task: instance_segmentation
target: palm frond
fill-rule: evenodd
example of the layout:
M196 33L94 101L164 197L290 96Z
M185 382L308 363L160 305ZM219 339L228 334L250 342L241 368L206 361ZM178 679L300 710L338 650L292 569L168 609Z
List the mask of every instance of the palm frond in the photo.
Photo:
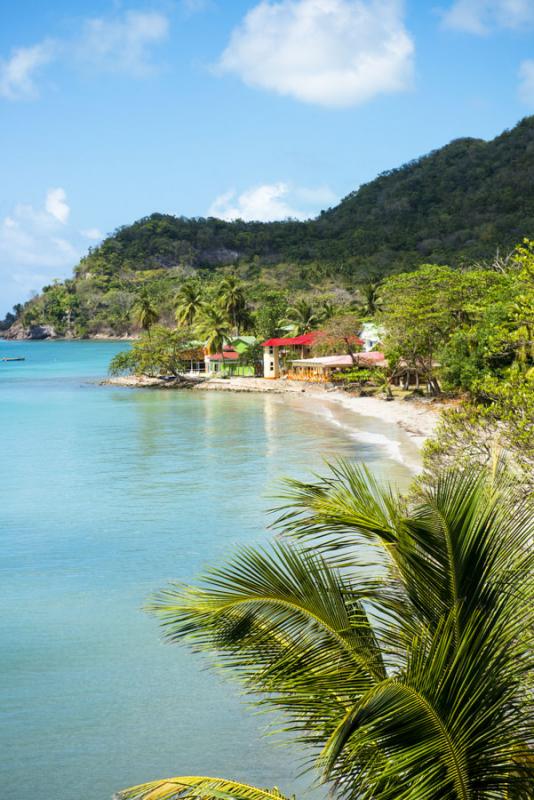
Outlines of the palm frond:
M243 783L217 778L198 776L180 776L156 781L136 786L118 793L115 800L185 800L189 798L193 800L293 800L282 795L277 788L269 789L262 789Z

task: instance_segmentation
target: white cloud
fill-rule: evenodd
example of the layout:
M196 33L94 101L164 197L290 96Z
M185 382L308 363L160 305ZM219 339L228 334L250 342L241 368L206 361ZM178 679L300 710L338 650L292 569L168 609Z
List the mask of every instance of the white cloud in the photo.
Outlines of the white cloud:
M56 48L53 42L48 39L41 43L28 47L22 47L15 49L7 60L0 59L0 95L8 99L21 99L34 97L37 93L35 82L35 76L39 69L52 61L55 56Z
M529 60L525 60L521 63L519 71L520 82L519 87L519 95L522 102L526 105L534 109L534 60L530 59Z
M336 195L327 187L322 187L318 189L292 188L288 183L279 182L272 184L266 184L253 187L238 194L233 190L222 194L216 198L208 211L208 215L226 220L241 219L251 221L265 221L282 220L290 218L301 220L307 219L316 215L320 209L320 205L332 202ZM302 205L311 207L304 209L295 207L295 201Z
M93 228L84 229L80 231L81 235L90 240L95 241L104 239L104 235L97 227L91 227Z
M70 208L66 201L66 193L64 189L60 187L49 189L46 196L45 205L46 211L61 223L64 224L67 222L70 212Z
M401 91L410 87L413 75L414 43L403 25L401 0L280 0L276 2L263 0L246 15L239 27L234 31L218 65L221 71L238 75L246 84L297 98L302 101L335 108L360 104L381 93Z
M515 29L534 23L534 0L455 0L451 7L444 13L443 18L444 24L448 27L479 35L485 35L495 29L502 28Z
M75 49L79 60L104 71L125 73L137 77L142 77L154 71L151 48L166 39L169 31L169 22L166 16L158 12L127 11L123 16L112 18L95 18L86 20L82 36Z
M63 189L50 189L47 193L42 207L37 208L32 205L23 203L16 205L9 215L0 220L0 281L2 285L2 314L11 305L27 298L30 292L40 290L44 284L57 277L65 277L70 275L72 268L83 253L83 246L75 232L66 228L69 209Z

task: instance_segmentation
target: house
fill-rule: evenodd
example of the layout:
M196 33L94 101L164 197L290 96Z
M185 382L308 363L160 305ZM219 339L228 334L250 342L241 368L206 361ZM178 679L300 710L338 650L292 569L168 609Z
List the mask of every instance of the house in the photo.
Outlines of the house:
M319 332L315 331L294 337L289 337L271 338L262 343L264 350L264 377L271 379L279 378L286 366L286 362L297 357L303 359L309 356L311 348Z
M384 334L384 330L371 322L365 322L363 325L359 335L363 342L363 349L365 352L369 352L381 342Z
M239 336L229 344L225 345L222 353L210 354L205 354L205 372L212 374L218 374L248 376L254 376L255 372L253 365L240 363L240 359L242 355L256 340L254 336Z
M342 370L350 369L355 366L364 368L369 367L385 368L388 364L382 352L368 352L355 354L356 364L350 355L335 355L292 360L288 375L288 379L320 383L330 381L333 373Z

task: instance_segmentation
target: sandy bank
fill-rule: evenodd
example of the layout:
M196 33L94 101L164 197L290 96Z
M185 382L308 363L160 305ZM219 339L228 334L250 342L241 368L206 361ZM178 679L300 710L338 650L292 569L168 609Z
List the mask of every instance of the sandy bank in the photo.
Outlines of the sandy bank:
M164 380L159 378L126 376L107 379L103 383L112 385L130 387L177 389L191 389L195 391L218 391L306 395L313 398L318 404L326 401L336 403L346 409L363 416L378 419L388 424L398 425L409 437L417 447L421 448L425 441L433 432L439 419L439 412L444 408L443 404L433 401L413 398L388 401L378 397L359 397L331 387L286 380L270 380L262 378L239 377L225 378Z

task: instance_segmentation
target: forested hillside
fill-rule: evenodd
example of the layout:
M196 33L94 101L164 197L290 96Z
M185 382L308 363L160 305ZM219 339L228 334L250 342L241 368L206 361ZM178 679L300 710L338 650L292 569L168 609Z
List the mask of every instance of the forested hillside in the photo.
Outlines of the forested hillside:
M183 264L207 267L259 256L264 261L306 261L323 260L349 264L356 273L364 268L392 271L411 260L456 263L466 258L492 256L497 247L507 249L532 232L534 225L534 116L490 142L473 139L460 139L399 169L386 173L349 195L337 206L309 222L288 222L259 223L238 221L230 223L212 218L188 219L156 214L120 229L80 264L80 271L90 270L103 258L114 270L125 266L136 269Z
M491 142L462 138L398 169L385 173L346 197L340 204L307 222L289 221L267 223L176 217L157 213L121 228L83 258L75 270L74 280L64 284L72 302L65 319L75 335L128 329L123 320L130 303L127 294L141 283L154 283L158 294L175 291L188 273L199 270L205 278L227 267L235 268L243 280L252 282L256 292L276 287L305 293L320 288L330 291L339 288L353 292L359 283L417 267L421 262L454 265L492 258L498 250L506 254L517 242L534 234L534 117L529 117ZM45 304L46 294L33 301L15 313L26 324L58 324L56 302ZM118 328L113 319L122 315L122 323Z

